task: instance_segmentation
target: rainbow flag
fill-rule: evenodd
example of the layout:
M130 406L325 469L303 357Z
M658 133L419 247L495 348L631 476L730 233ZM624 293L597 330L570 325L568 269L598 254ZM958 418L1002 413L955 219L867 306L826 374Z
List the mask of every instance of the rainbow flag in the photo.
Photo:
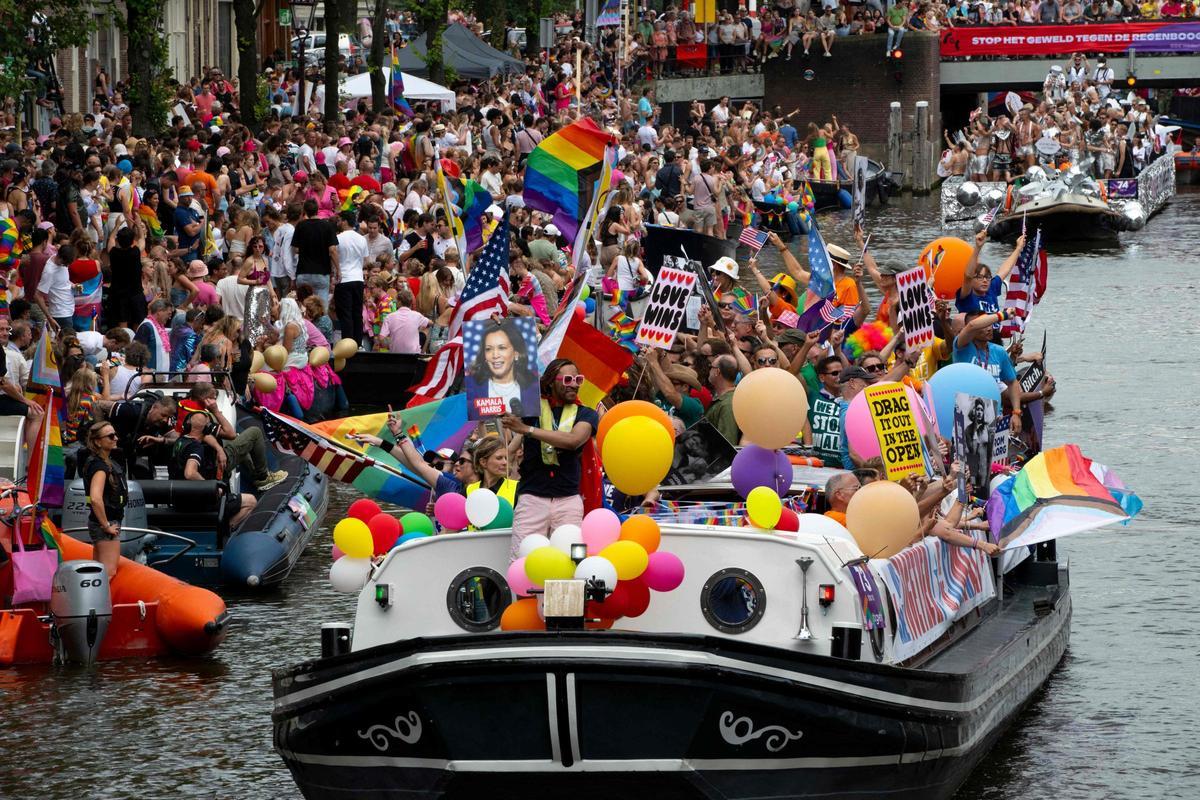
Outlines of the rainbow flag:
M635 341L638 322L630 316L622 309L618 309L609 319L611 327L610 336L618 344L632 353L636 354L639 348Z
M16 267L18 259L25 249L25 243L19 232L13 219L0 217L0 269L10 269Z
M993 539L1008 550L1131 520L1142 508L1142 500L1127 488L1111 470L1084 457L1077 446L1068 444L1042 452L1032 458L1020 471L994 490L987 503L987 516Z
M389 100L392 106L406 117L411 119L414 115L412 108L404 97L404 87L403 74L400 68L394 45L391 49L390 81Z
M572 315L564 337L554 357L571 359L585 378L585 382L579 391L579 402L593 409L618 382L624 372L633 364L633 354L584 321Z
M150 237L160 239L164 237L165 233L154 209L146 205L142 205L138 207L137 212L146 226Z
M443 160L439 154L435 160L436 176L439 190L440 190L448 223L455 240L455 246L464 265L466 264L469 252L462 222L457 212L456 197L444 169Z
M526 163L524 201L529 208L553 215L553 222L568 240L574 241L592 205L597 190L596 181L603 169L606 147L613 139L612 135L604 131L590 118L585 117L544 139L531 153Z
M31 363L29 382L40 386L62 390L59 370L55 358L49 330L44 327L36 347Z
M461 197L461 223L463 228L468 252L473 252L482 248L484 244L483 215L493 201L491 194L479 183L467 178L463 183L463 191Z
M735 286L728 295L732 301L733 309L743 316L748 315L757 310L755 299L750 293L740 287Z
M403 410L402 417L407 432L419 449L434 450L447 447L458 451L476 425L467 418L466 395L462 393ZM364 452L379 461L399 466L399 462L387 452L373 447L366 448L345 438L350 433L364 433L378 436L390 442L395 440L386 426L388 412L380 412L312 423L312 428L346 447Z
M31 501L45 507L60 507L64 499L65 473L60 418L63 407L63 400L53 390L36 395L35 399L43 409L42 422L31 450L27 473L27 486Z

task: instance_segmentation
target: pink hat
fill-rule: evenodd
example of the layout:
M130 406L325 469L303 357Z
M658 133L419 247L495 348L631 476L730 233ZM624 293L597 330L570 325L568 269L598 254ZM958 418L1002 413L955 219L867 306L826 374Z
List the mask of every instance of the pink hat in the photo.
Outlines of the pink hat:
M344 146L353 144L352 140L348 137L342 137L338 140L337 147L340 148Z
M222 146L217 149L216 154L219 157L223 157L229 154L230 151L228 147Z
M302 170L297 170L293 175L294 181L297 183L304 183L307 181L308 177L307 173Z
M256 143L252 140L247 140L243 146L243 152L255 152L257 149Z
M44 230L50 230L55 228L54 222L48 221L43 221L38 224L38 228Z

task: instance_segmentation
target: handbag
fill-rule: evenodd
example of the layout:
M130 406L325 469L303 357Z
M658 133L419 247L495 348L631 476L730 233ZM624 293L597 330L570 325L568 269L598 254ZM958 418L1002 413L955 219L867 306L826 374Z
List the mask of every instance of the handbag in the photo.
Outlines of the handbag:
M26 549L19 532L14 529L13 536L14 547L11 555L14 593L12 601L14 605L35 602L48 602L51 596L53 577L59 566L59 552L45 544L39 549Z

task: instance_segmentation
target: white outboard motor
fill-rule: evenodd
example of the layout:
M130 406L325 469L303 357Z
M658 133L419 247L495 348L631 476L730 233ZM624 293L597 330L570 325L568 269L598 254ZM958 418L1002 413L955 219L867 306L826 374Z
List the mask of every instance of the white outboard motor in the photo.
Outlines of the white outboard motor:
M50 611L53 619L52 636L58 663L75 663L90 666L96 661L112 615L112 604L106 570L102 563L91 560L70 560L61 564L54 575L50 606Z

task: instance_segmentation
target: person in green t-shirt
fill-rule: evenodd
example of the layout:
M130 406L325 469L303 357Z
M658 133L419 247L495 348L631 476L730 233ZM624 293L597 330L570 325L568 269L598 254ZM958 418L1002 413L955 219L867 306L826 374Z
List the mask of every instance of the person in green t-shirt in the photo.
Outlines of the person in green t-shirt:
M815 393L810 393L809 419L812 430L812 445L814 453L828 466L840 466L842 461L840 448L841 438L841 408L838 402L840 395L839 380L843 367L841 359L836 356L828 356L817 363L816 370L820 380L820 389Z
M713 389L716 398L705 414L705 418L728 440L736 446L741 440L741 433L733 413L732 400L738 373L737 361L732 355L724 354L715 358L710 369L709 384Z
M697 375L693 369L677 364L664 363L667 357L666 351L653 347L647 354L646 363L655 391L653 402L669 414L680 418L685 428L689 428L705 415L700 401L690 395L690 390L699 390L701 385Z
M909 4L903 0L899 0L887 10L886 21L888 29L886 51L889 55L899 48L907 27L907 20L909 12Z

